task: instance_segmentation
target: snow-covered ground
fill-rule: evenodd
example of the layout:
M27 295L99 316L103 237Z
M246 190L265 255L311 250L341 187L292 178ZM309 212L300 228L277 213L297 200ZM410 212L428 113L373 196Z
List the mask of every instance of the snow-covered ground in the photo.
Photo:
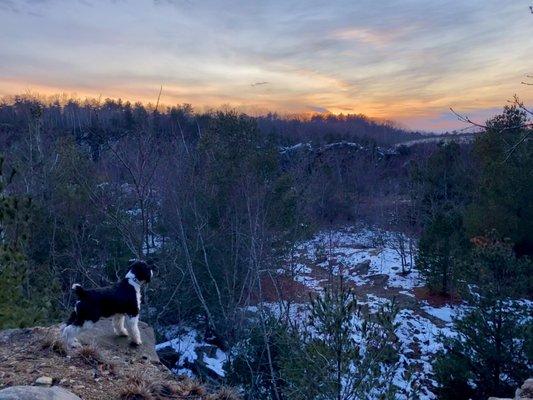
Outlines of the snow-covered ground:
M427 301L416 299L416 289L424 286L418 273L408 265L403 267L410 273L403 273L398 243L407 244L409 238L393 232L385 232L373 229L352 227L319 233L309 240L299 244L277 271L279 275L297 281L300 287L312 292L320 292L331 277L341 273L355 289L360 304L366 305L371 314L393 298L397 300L399 311L396 318L398 325L397 336L400 342L400 357L401 365L394 378L394 383L400 388L402 393L399 399L415 398L424 399L436 399L433 392L432 359L440 347L438 337L453 335L451 319L465 307L446 305L439 307L431 306ZM198 350L204 346L194 328L182 329L182 333L170 332L166 336L173 339L158 345L158 349L171 346L182 356L175 369L177 373L191 374L185 367L187 363L195 361L198 356ZM288 313L293 321L304 321L306 317L306 304L292 301L288 311L285 302L261 304L274 313ZM223 364L226 360L226 354L218 349L212 358L202 356L204 365L220 376L224 376ZM258 306L249 306L247 312L258 312ZM405 260L410 261L413 255L408 253L403 255Z
M366 228L356 229L355 228L338 230L321 232L312 239L299 245L291 258L302 258L311 263L326 270L330 267L333 274L338 274L341 268L348 279L358 285L369 283L369 277L381 274L389 276L385 288L390 287L409 290L422 285L418 272L413 269L407 274L401 274L402 270L399 253L396 249L400 235L392 232L384 232ZM365 262L370 262L368 272L352 271L352 269ZM304 272L298 279L302 280L307 279ZM402 235L406 246L409 238ZM307 271L311 270L307 264Z
M395 322L399 325L397 335L400 341L400 366L393 381L401 390L400 398L416 397L422 399L434 399L431 361L440 347L438 337L453 335L452 326L452 319L464 307L447 305L440 307L433 307L423 300L416 300L415 289L424 285L417 271L408 264L415 254L409 254L408 238L398 233L380 231L372 228L350 228L321 232L310 240L300 244L287 260L286 269L290 276L295 275L294 279L314 291L320 291L328 276L342 274L354 285L360 304L367 305L370 313L376 312L380 307L396 298L399 309ZM403 242L407 264L403 266L409 273L402 273L399 242ZM291 310L291 315L299 312Z
M200 363L215 374L221 377L225 377L225 372L223 366L227 359L227 355L219 349L205 342L199 332L195 328L184 326L173 326L167 328L165 336L172 339L156 345L156 351L169 347L179 354L179 360L172 371L179 375L185 375L193 378L194 375L190 368L193 363Z

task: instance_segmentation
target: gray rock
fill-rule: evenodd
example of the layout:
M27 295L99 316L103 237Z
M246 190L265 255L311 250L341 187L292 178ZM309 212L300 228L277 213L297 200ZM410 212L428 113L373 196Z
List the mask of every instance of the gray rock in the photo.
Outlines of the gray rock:
M521 394L520 394L522 398L533 398L533 378L528 378L521 387Z
M46 376L42 376L38 378L37 378L35 382L35 385L40 386L52 386L53 382L53 379L50 377Z
M1 390L0 391L0 400L81 400L78 396L67 390L57 386L49 387L23 386L14 386Z
M351 273L356 273L360 275L364 275L368 274L371 263L371 262L370 258L361 262L350 268Z
M112 320L109 318L100 320L90 328L83 331L78 337L81 344L86 345L91 345L100 350L109 351L115 355L124 355L120 358L127 359L133 355L153 362L159 362L159 358L155 350L155 335L153 329L147 324L141 321L139 323L139 327L143 344L136 347L130 347L130 339L127 337L120 337L116 335L113 330Z

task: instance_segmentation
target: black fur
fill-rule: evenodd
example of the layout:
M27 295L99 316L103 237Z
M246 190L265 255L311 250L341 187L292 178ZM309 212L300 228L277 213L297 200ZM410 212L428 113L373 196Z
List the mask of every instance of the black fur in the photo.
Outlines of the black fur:
M69 343L75 336L78 331L88 322L96 323L100 318L115 316L121 317L126 316L134 319L134 328L138 333L137 323L140 310L141 298L141 292L140 288L141 284L150 282L153 273L151 268L143 261L134 261L129 266L128 274L119 282L113 286L96 289L86 289L77 284L72 287L79 300L76 302L75 309L71 314L63 331L64 336ZM133 339L140 342L140 339L137 333L137 339ZM122 333L127 334L122 326ZM124 321L122 317L122 325Z
M116 314L124 314L132 317L138 315L140 311L137 304L136 293L134 288L125 277L118 283L113 286L99 289L85 289L80 286L75 287L74 291L79 299L76 303L75 310L67 322L67 324L72 324L78 326L82 326L85 321L97 322L101 318L111 317Z

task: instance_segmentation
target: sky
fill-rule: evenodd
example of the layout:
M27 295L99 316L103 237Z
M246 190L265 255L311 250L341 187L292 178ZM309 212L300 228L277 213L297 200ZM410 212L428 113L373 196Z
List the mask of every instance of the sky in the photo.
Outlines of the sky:
M162 85L161 104L191 103L195 108L230 106L252 114L274 111L281 113L363 113L373 118L392 120L407 128L437 131L464 127L450 111L450 107L481 122L496 113L517 93L526 104L533 103L533 87L521 84L533 70L533 14L528 10L533 0L319 0L24 0L0 0L0 96L27 93L65 93L83 97L105 97L155 103Z

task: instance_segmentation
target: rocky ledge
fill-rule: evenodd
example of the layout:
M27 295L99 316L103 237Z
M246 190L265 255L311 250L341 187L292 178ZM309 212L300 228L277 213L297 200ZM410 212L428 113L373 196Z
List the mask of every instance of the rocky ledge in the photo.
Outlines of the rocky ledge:
M210 393L202 384L190 379L172 374L168 368L161 363L155 349L155 339L153 329L143 322L139 324L143 345L136 347L131 347L127 338L115 337L110 320L102 320L78 337L82 346L73 350L66 349L60 338L59 325L0 331L0 400L68 400L145 399L151 400L164 399L199 399L217 400L238 398L232 390L224 389Z

